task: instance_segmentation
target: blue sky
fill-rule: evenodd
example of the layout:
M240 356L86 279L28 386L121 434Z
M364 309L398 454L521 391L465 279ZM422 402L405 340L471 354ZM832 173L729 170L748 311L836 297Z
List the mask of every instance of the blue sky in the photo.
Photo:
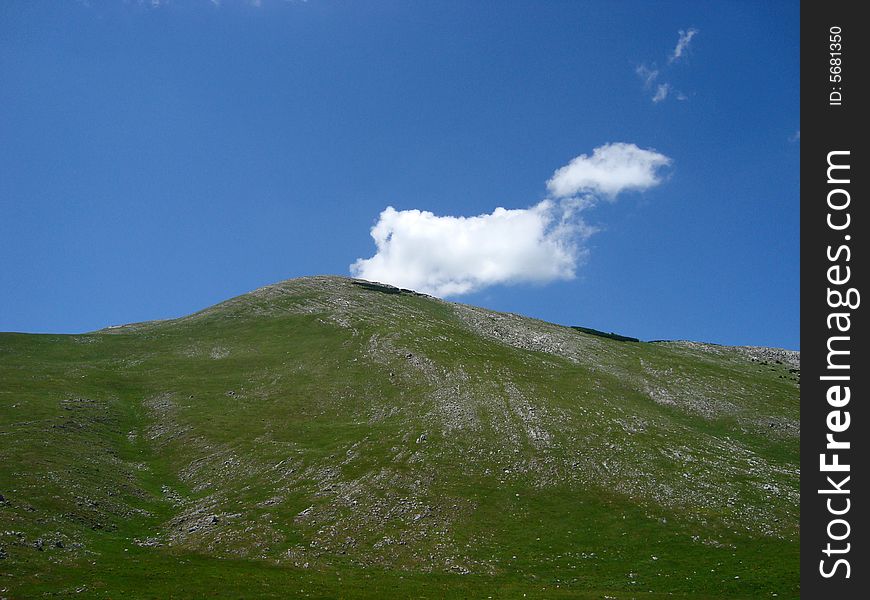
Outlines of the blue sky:
M118 323L179 316L280 279L315 274L351 274L350 264L392 252L376 271L423 282L437 269L441 283L471 282L455 300L571 325L582 325L649 339L681 339L799 348L799 6L797 2L386 2L179 0L157 2L48 0L0 3L0 331L83 332ZM611 178L624 152L559 196L552 181L561 167L593 168L596 148L654 153L663 160L639 165L645 183L626 181L611 197L596 177ZM377 223L389 230L388 248L377 249L370 232ZM520 229L501 228L500 206ZM421 221L435 233L420 239ZM381 216L391 206L396 218Z

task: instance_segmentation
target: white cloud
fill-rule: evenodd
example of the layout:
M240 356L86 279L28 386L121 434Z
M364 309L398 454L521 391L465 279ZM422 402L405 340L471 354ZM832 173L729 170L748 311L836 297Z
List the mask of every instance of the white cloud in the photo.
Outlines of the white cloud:
M655 93L652 97L652 103L658 103L666 99L671 89L671 85L667 83L663 83L658 85Z
M793 135L789 137L789 141L791 142L795 142L800 141L800 130L798 129Z
M656 68L641 64L634 70L643 83L644 90L648 90L655 89L650 97L652 102L656 104L663 101L669 97L669 95L676 94L677 99L686 100L686 96L677 90L668 82L664 82L655 84L661 72Z
M441 297L467 294L492 285L524 282L543 283L574 278L579 264L587 252L581 243L596 231L581 218L581 213L595 205L602 194L612 200L620 191L646 189L659 183L658 169L670 163L670 158L651 150L643 150L633 144L615 143L595 148L591 157L582 154L556 172L547 184L554 196L525 209L496 208L492 213L469 217L436 215L430 211L385 209L370 232L378 250L372 258L356 260L350 267L352 276L407 288Z
M688 100L688 96L676 89L667 81L663 81L668 76L673 64L681 58L688 49L693 38L700 32L696 28L691 28L686 31L678 30L678 41L673 51L668 57L667 63L660 70L654 61L650 67L642 63L635 68L635 72L642 82L644 90L655 90L650 97L653 103L658 103L674 96L677 100L684 101Z
M649 89L653 84L659 75L659 71L656 69L648 67L641 63L636 69L636 74L640 77L643 82L645 89Z
M584 193L601 194L613 198L622 191L634 190L642 191L660 183L659 169L670 164L671 160L666 156L655 151L642 149L634 144L626 143L612 143L595 148L591 156L583 154L571 160L569 164L555 171L552 177L547 183L547 187L555 197L566 197Z
M678 31L679 38L676 46L668 61L670 62L674 62L680 59L687 49L693 38L698 32L696 28L691 28L686 31L680 30Z
M371 232L378 252L370 259L359 259L349 267L353 276L412 289L437 296L452 296L466 294L494 284L525 282L546 282L574 277L580 251L577 241L590 233L574 215L570 203L566 206L549 200L545 200L530 208L509 210L497 207L492 213L471 217L439 216L427 211L413 210L396 211L392 206L383 211Z

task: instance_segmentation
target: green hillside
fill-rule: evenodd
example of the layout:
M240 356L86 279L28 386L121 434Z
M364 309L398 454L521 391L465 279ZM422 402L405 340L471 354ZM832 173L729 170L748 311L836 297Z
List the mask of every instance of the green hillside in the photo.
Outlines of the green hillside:
M646 343L443 301L397 289L333 276L283 281L177 320L126 325L84 335L0 334L0 597L193 598L797 598L799 590L799 357L793 352L675 342Z

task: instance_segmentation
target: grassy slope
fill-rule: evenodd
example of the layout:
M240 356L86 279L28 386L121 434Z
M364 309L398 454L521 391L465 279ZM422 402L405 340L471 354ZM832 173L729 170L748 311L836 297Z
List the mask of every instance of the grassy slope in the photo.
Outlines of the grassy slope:
M179 320L128 326L87 335L0 335L0 556L0 591L13 599L50 591L94 597L510 597L719 598L798 597L798 386L788 366L729 348L619 341L543 323L328 277L279 283Z

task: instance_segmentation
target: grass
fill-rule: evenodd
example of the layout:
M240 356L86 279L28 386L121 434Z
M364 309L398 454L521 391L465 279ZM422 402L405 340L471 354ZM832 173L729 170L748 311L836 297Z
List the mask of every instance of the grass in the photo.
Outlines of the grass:
M15 598L51 594L106 598L292 597L427 598L729 598L798 597L798 385L788 365L750 359L738 350L623 341L517 317L489 314L471 321L467 309L421 296L332 278L314 278L280 283L175 321L139 324L83 335L0 334L0 546L0 595Z

